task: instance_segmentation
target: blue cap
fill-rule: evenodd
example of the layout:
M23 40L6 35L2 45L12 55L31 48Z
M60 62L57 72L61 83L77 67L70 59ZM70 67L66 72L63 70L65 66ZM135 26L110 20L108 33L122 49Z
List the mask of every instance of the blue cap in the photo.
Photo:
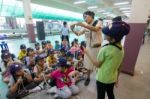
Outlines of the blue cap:
M46 41L42 41L41 43L42 45L46 45L48 43Z
M58 66L63 67L68 67L69 65L68 66L66 58L62 57L61 56L58 60Z
M69 50L66 54L67 57L72 57L73 59L74 56Z
M113 23L115 21L122 21L122 20L121 16L118 16L112 19Z
M21 44L20 47L20 49L26 49L26 45L25 44Z
M48 51L48 55L54 54L54 50L53 49L49 49Z
M34 51L34 49L30 47L28 48L27 49L27 53L31 51Z
M36 56L35 61L38 62L43 59L47 57L46 56L44 53L39 54L41 55Z
M35 45L36 46L40 46L40 43L36 42Z
M130 28L129 24L125 23L127 22L119 21L115 21L110 25L108 26L103 28L102 31L104 34L114 38L118 43L119 40L120 42L123 37L124 36L128 34L130 30Z
M9 66L10 68L9 67L10 72L12 75L16 73L16 72L21 70L23 65L23 64L15 62L9 65L11 66Z
M60 50L60 52L66 52L67 50L66 51L65 47L61 47Z

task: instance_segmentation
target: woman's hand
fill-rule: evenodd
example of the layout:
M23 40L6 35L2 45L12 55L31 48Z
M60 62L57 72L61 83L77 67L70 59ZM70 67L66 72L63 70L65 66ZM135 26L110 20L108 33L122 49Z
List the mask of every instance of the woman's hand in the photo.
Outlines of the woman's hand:
M88 50L83 46L82 47L85 54L88 54Z
M76 23L77 26L85 27L85 24L81 22Z
M70 25L71 30L74 32L74 29L76 24L71 24L73 25Z

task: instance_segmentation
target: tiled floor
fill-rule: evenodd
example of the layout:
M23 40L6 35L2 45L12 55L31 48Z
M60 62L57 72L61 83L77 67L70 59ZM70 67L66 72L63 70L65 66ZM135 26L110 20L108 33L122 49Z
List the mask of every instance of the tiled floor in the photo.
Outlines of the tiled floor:
M150 41L145 41L147 42L143 45L141 47L137 63L136 65L135 74L133 77L125 74L121 74L120 76L119 87L117 88L115 88L116 99L150 99L149 97L150 97L150 60ZM80 94L71 98L72 99L96 99L96 94L95 77L95 73L93 73L91 77L92 79L92 80L89 86L87 87L86 88L83 84L83 82L79 83L79 86L81 90ZM19 44L24 43L22 42L28 43L27 39L23 39L19 40L14 40L8 41L10 48L12 52L16 53L18 52ZM37 93L33 94L23 99L53 99L50 95L46 95L44 91L40 92ZM0 92L2 96L4 96L5 91L1 91L4 90L2 89L7 90L6 86L2 82L0 79ZM55 40L60 37L56 36L55 39L51 39L51 37L49 37L53 44L54 41L51 40ZM4 99L6 98L2 97L0 97L0 99ZM84 39L84 37L81 37L80 40ZM28 46L32 46L32 44L28 44ZM74 36L71 36L71 38L72 40Z

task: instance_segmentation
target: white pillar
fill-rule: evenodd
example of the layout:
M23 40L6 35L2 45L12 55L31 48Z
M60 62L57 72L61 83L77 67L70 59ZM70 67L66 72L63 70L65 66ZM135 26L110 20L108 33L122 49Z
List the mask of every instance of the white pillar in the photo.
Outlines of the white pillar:
M31 42L35 42L35 33L34 29L32 16L31 5L31 0L22 0L23 2L24 14L26 26L27 31L30 43Z
M150 0L132 0L132 4L131 11L131 13L132 11L131 16L129 20L130 23L146 23L146 22L148 18L148 14L150 14Z
M130 19L129 20L130 27L131 29L129 34L126 38L124 45L125 49L125 57L123 61L122 67L122 71L128 74L134 75L134 72L137 59L139 52L142 42L142 41L144 34L146 26L147 18L148 20L148 15L150 8L150 0L132 0L131 15Z

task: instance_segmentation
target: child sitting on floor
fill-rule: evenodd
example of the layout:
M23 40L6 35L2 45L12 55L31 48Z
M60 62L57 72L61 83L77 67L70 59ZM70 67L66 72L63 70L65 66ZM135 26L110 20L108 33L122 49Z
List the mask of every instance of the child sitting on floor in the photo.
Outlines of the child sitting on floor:
M34 69L35 63L35 56L34 49L30 48L27 48L27 50L26 63L27 67L32 74Z
M63 47L60 49L60 53L58 53L58 58L61 57L62 57L66 58L66 54L67 50Z
M58 52L59 52L59 51L61 47L62 46L58 43L60 42L56 40L55 43L55 51Z
M61 44L61 49L62 47L66 49L64 50L69 50L70 48L69 43L66 38L64 38Z
M18 58L21 62L25 63L26 51L26 47L23 43L21 46L20 44L20 50Z
M36 66L34 68L34 72L35 76L34 81L37 82L41 82L41 77L40 79L41 74L47 70L48 68L47 64L46 63L46 62L44 55L43 57L41 53L40 55L36 56L35 61L36 62Z
M54 68L56 67L57 59L54 55L54 50L53 49L49 49L48 52L48 53L47 57L48 55L47 59L47 63L49 67Z
M7 53L2 53L2 58L3 62L2 67L2 78L5 83L9 83L10 75L9 68L9 64L13 62L14 60L9 52L5 52Z
M71 66L67 64L67 60L66 59L61 57L60 59L59 57L59 65L60 67L58 69L47 76L48 77L55 80L56 82L56 87L54 87L49 90L48 89L48 93L54 93L54 98L58 98L58 97L60 98L67 99L71 97L72 95L80 93L79 92L79 88L75 85L73 84L70 76L73 76L69 73L72 73L74 70L75 69Z
M68 64L72 66L74 66L74 60L75 62L74 58L74 54L73 54L69 51L66 53L67 63Z
M13 62L15 63L10 64L9 68L10 67L9 71L10 70L11 77L10 80L10 88L7 94L7 98L11 99L18 98L16 99L20 98L19 99L29 94L28 90L33 88L37 86L37 85L32 83L32 81L33 81L29 71L25 70L21 67L23 67L23 64L17 62Z
M48 51L49 49L53 49L53 47L51 43L52 42L48 40L47 43L47 47Z
M35 54L38 55L41 53L40 47L40 43L36 42L35 45Z
M72 45L69 51L74 55L75 58L76 56L76 52L80 50L79 44L78 46L75 42L74 40L72 43Z

